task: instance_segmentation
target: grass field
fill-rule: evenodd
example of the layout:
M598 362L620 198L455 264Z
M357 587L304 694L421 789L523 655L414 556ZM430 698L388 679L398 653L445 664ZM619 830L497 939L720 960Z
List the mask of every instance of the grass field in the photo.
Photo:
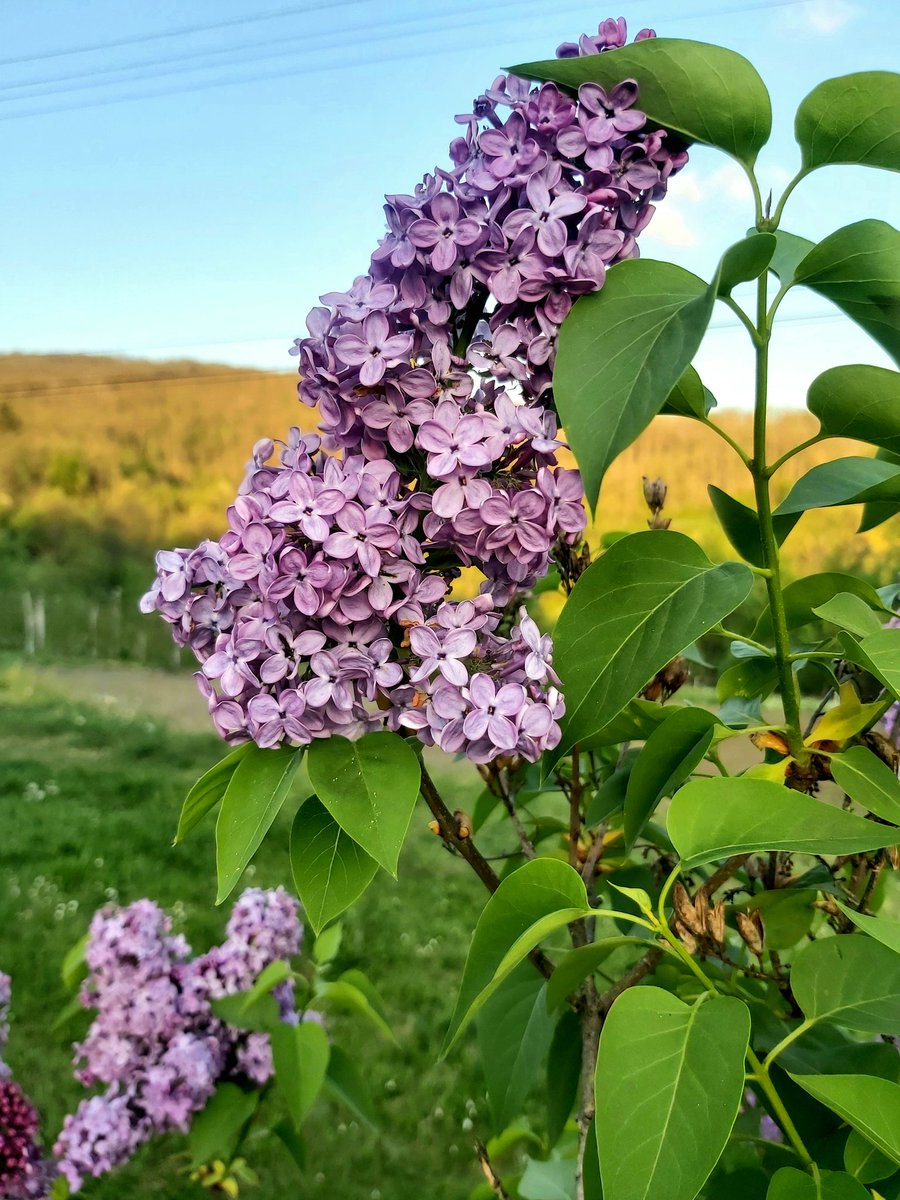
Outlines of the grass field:
M176 731L159 721L136 672L127 679L133 716L73 700L13 666L0 673L0 966L14 977L14 1020L8 1059L43 1113L50 1137L84 1091L71 1077L71 1044L85 1029L82 1017L55 1033L52 1024L69 999L58 974L64 952L82 934L93 911L111 897L125 903L147 894L171 910L197 950L219 938L225 915L214 908L214 860L210 825L182 847L171 849L170 840L185 789L221 752L221 742L206 733ZM296 1197L306 1200L460 1200L479 1180L471 1143L476 1132L487 1138L480 1076L471 1039L452 1064L434 1065L482 894L464 866L450 860L427 830L425 809L416 815L397 884L382 874L347 920L339 966L361 966L379 987L395 1027L398 1049L348 1018L334 1027L372 1085L381 1121L379 1134L360 1129L341 1109L325 1101L308 1124L309 1166L302 1180L277 1143L261 1145L253 1157L262 1177L261 1187L248 1193L267 1200ZM198 1195L181 1173L177 1140L156 1144L129 1167L85 1188L87 1200L167 1200ZM270 886L288 880L286 811L248 873L247 882ZM442 780L451 802L462 803L458 776ZM161 695L156 708L179 712L190 725L192 709L172 709L172 695ZM95 696L109 695L110 677L98 681ZM79 678L77 695L91 689Z

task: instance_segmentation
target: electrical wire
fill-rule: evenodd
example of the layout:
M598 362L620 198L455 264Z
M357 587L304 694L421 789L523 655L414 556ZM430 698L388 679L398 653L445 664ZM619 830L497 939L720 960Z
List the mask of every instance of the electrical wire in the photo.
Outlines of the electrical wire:
M0 115L0 122L88 109L101 108L121 103L148 100L183 94L195 93L215 88L231 87L292 77L306 76L349 69L361 69L410 59L409 51L359 62L342 61L307 65L283 71L267 72L235 78L229 77L148 92L125 94L76 103ZM811 0L762 0L762 2L736 7L725 11L718 9L679 15L673 19L672 24L703 18L781 8L807 4ZM464 45L442 46L417 53L417 59L442 56L467 49L471 42ZM371 41L394 40L401 34L370 39ZM518 38L506 44L521 45L526 39ZM38 97L12 97L10 101L34 99ZM149 78L160 77L168 72L161 72ZM117 82L140 82L143 80L122 80ZM498 24L496 20L487 24ZM190 70L181 73L190 74Z

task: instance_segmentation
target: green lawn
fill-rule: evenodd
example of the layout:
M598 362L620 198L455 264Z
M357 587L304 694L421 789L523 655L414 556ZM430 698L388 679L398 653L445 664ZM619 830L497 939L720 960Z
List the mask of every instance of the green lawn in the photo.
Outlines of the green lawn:
M23 676L12 670L0 676L0 968L14 976L14 1021L8 1056L18 1078L39 1105L50 1138L84 1092L71 1076L71 1043L84 1031L83 1017L54 1032L52 1025L68 999L58 971L65 950L84 932L92 912L110 898L126 903L146 894L170 910L197 950L220 937L225 913L214 909L214 860L211 823L176 850L170 844L182 798L191 782L221 754L222 744L210 734L172 731L155 716L120 717L23 683ZM381 1123L380 1133L367 1133L331 1102L322 1102L308 1125L309 1164L301 1179L277 1143L260 1144L253 1154L263 1182L249 1197L356 1200L460 1200L479 1180L472 1147L474 1135L488 1136L481 1079L471 1038L451 1064L434 1065L482 894L462 864L453 863L427 829L427 812L417 812L397 884L382 874L346 921L339 967L361 966L381 990L398 1038L399 1049L350 1020L335 1022L335 1034L352 1053L372 1087ZM107 1200L187 1197L202 1194L181 1173L177 1138L149 1149L131 1166L85 1189L83 1195ZM286 845L290 813L284 813L248 873L247 883L270 885L290 880ZM443 782L452 806L469 805L452 770Z

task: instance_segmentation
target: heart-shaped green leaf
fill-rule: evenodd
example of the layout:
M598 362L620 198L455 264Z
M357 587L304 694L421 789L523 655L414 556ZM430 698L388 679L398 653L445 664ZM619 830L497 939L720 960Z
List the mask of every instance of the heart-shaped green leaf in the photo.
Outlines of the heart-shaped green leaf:
M795 137L801 148L803 167L808 170L834 163L866 165L895 171L900 170L900 75L885 71L871 71L851 74L822 82L800 103L795 120Z
M240 763L254 747L254 743L248 742L241 745L221 759L192 786L183 804L175 837L174 844L180 844L211 809L222 799L234 773Z
M705 862L737 854L779 850L823 855L852 853L881 848L892 844L896 831L767 780L743 777L694 780L679 790L671 802L666 820L669 834L687 871Z
M900 780L894 770L863 745L855 745L840 754L832 754L830 764L835 783L848 795L860 805L881 818L895 825L900 825Z
M217 903L222 903L233 890L265 836L287 797L304 753L303 749L287 746L276 749L261 749L253 744L234 770L223 797L216 824L216 843L218 884Z
M629 776L624 807L625 847L631 848L660 801L671 794L686 780L703 758L712 743L715 728L719 723L715 716L706 710L697 708L685 708L677 711L651 734L639 755Z
M444 1054L457 1040L477 998L491 983L503 959L515 942L538 922L563 910L585 910L589 905L582 877L567 863L545 858L529 861L504 879L488 901L477 923L467 958L457 999L445 1042Z
M900 1035L900 955L871 938L854 935L825 937L808 944L795 956L791 976L792 991L805 1017L812 1022L829 1022L851 1030L873 1034Z
M396 877L399 855L419 792L421 773L419 761L413 750L399 734L383 731L368 734L353 743L339 736L314 740L309 749L308 769L310 780L321 802L341 828L372 858Z
M900 1085L874 1076L858 1075L829 1075L813 1076L792 1074L791 1078L812 1096L838 1114L870 1142L896 1163L900 1164Z
M764 566L764 552L758 515L755 510L745 505L714 485L708 485L708 492L718 519L730 543L744 560L756 566ZM802 515L798 513L785 516L774 516L773 525L778 545L782 545Z
M554 372L554 395L562 424L581 471L588 501L595 505L604 475L618 454L631 444L661 409L689 366L705 332L714 302L714 294L702 279L672 264L637 258L619 264L610 270L602 290L579 298L562 326Z
M627 990L614 1002L602 1029L596 1072L596 1127L604 1200L693 1200L721 1156L738 1113L744 1089L744 1061L750 1033L750 1013L742 1001L729 997L705 999L691 1006L657 987L640 987Z
M844 437L859 440L895 453L900 453L900 374L894 370L868 365L847 365L832 368L819 375L809 387L807 403L809 410L820 419L822 434L831 437Z
M557 761L577 742L586 741L606 726L659 670L737 607L751 591L753 576L747 567L737 563L713 564L693 540L671 531L649 531L620 539L584 573L574 588L555 628L555 666L562 678L567 705L562 740L556 752Z
M316 933L357 900L374 878L379 866L341 827L316 797L309 797L298 811L292 827L290 845L291 866L294 882L303 905L305 916Z
M306 1021L296 1025L283 1024L270 1035L276 1086L286 1102L294 1128L299 1129L312 1107L324 1083L330 1055L329 1039L323 1027L315 1022Z
M840 229L815 246L796 268L794 280L828 298L865 330L897 361L900 356L900 233L887 223L875 220L864 220Z
M900 501L900 467L876 458L846 457L814 467L798 480L776 510L775 518L804 512L810 509L833 507L870 501Z
M680 133L687 140L715 146L751 167L771 132L771 105L766 87L755 68L742 56L730 50L700 42L667 38L651 38L616 49L613 53L522 64L509 69L520 77L554 82L573 91L586 82L596 82L608 90L627 78L636 80L639 87L638 105L652 123Z

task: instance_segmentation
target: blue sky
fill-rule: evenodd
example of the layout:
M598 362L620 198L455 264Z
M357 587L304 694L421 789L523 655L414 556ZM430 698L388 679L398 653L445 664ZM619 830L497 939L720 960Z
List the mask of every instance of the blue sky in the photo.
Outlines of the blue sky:
M425 171L445 162L455 113L464 111L504 64L542 57L608 15L626 15L633 31L650 24L662 35L718 42L744 53L758 67L772 92L776 131L760 162L762 186L782 187L797 165L791 118L798 102L821 79L862 69L891 69L900 37L900 6L877 0L653 0L619 3L609 12L592 3L494 0L327 0L321 3L283 0L44 0L41 5L7 4L0 11L0 220L3 278L0 294L0 350L110 352L157 358L192 357L237 364L291 369L287 348L319 293L347 286L364 268L382 228L382 195L410 189ZM703 275L750 223L751 210L736 168L723 156L698 148L642 240L644 255L671 258ZM886 361L873 343L811 295L791 297L782 310L791 319L774 344L775 403L801 405L808 381L826 366L843 361ZM789 203L783 226L814 238L862 217L897 218L897 177L864 169L830 168L804 182ZM721 404L747 404L745 336L721 307L698 364ZM76 53L63 52L110 41L124 44Z

